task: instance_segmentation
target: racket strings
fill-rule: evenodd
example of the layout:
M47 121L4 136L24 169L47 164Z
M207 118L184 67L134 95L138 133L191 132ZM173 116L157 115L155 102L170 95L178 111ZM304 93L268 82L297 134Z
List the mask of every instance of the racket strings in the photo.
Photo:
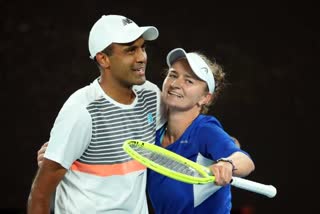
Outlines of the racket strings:
M135 146L131 145L132 149L133 149L142 156L150 160L155 163L173 171L187 175L195 177L203 177L202 175L198 173L195 169L185 164L166 156L160 153L143 148L145 147Z

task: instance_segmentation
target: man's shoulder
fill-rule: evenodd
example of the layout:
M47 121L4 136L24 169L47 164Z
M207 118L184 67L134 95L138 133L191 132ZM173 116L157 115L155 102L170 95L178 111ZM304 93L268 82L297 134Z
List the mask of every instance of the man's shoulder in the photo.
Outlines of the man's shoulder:
M101 93L98 89L95 82L92 82L92 83L81 88L72 93L66 101L65 104L73 106L79 106L77 107L83 106L85 106L84 107L88 105L92 102L102 97Z

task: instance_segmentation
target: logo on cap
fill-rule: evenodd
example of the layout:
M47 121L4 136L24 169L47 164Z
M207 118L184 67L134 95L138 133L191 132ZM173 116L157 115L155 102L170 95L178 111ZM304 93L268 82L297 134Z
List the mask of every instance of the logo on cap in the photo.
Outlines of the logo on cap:
M124 26L128 24L133 23L133 21L128 18L126 18L122 20Z
M204 67L202 67L201 70L207 73L208 73L208 69Z

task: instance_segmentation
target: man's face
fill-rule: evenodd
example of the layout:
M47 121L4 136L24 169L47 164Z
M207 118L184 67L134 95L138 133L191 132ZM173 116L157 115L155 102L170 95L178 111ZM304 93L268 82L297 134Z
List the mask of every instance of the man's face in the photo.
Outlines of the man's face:
M125 44L113 44L112 53L109 57L110 63L110 71L111 75L115 81L117 81L125 86L139 85L143 84L146 80L145 72L147 60L147 56L145 48L145 42L143 38L140 38L131 43Z

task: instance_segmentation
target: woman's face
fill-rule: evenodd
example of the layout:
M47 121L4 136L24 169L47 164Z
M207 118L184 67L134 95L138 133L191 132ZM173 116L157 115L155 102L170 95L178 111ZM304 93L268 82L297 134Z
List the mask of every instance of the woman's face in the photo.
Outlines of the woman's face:
M188 62L185 58L183 58L173 63L171 68L169 70L162 87L162 97L165 103L169 109L174 109L182 111L187 111L191 109L200 108L207 100L208 91L206 82L199 79L193 72Z

